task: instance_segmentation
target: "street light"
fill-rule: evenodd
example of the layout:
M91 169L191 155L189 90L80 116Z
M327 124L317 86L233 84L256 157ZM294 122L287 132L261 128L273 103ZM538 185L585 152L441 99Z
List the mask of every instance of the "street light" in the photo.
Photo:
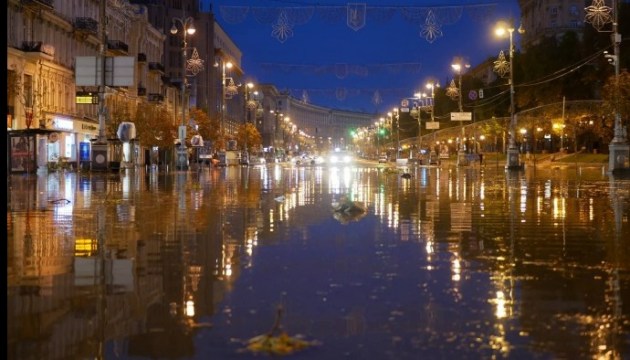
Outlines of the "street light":
M619 82L621 53L620 55L620 44L622 40L622 36L618 31L619 13L617 0L613 0L612 4L612 8L607 6L602 0L594 0L591 6L585 8L586 15L585 22L591 23L596 30L600 32L609 32L603 29L605 25L612 23L612 30L613 54L604 54L609 63L615 67L615 108L614 135L609 147L609 172L615 172L616 170L625 171L630 170L630 145L628 141L626 129L622 124L621 115L619 108L620 98L620 87Z
M397 138L396 143L396 159L399 159L400 155L400 147L399 120L399 115L398 108L393 108L391 113L389 112L388 111L388 116L392 117L392 123L394 118L396 119L396 129L397 133L396 138Z
M515 29L513 24L508 24L504 22L500 22L495 29L495 34L500 37L504 37L506 33L509 35L509 65L507 69L505 67L505 63L501 59L503 56L503 52L500 53L499 60L495 62L495 71L502 72L509 71L510 99L510 114L509 137L509 141L507 155L506 169L511 170L518 170L523 169L523 165L520 163L519 156L519 151L516 145L515 137L516 127L514 96L513 62L514 53L513 38L513 33ZM521 25L518 30L519 34L523 34L524 30Z
M225 114L226 108L225 100L232 97L235 93L234 84L233 79L229 78L230 82L228 84L228 79L226 75L226 70L230 70L234 65L229 61L222 61L222 80L221 91L222 91L220 115L220 133L222 138L224 138L225 128Z
M462 91L463 93L462 84L462 76L463 68L470 68L470 64L462 62L464 60L460 58L456 58L454 63L451 65L453 69L458 75L458 88L456 92L458 99L458 104L459 112L463 114ZM464 144L465 134L463 123L461 123L461 136L458 153L457 160L457 166L463 166L468 165ZM455 91L452 88L454 84L452 81L451 85L451 93L455 95Z
M381 128L381 124L383 124L385 120L382 116L378 121L374 122L377 127L377 135L376 133L377 139L377 156L380 156L380 142Z
M188 156L185 142L186 136L186 125L185 116L186 108L185 104L186 76L186 69L187 57L186 53L187 47L187 35L192 35L197 31L194 27L192 16L185 18L172 18L172 26L170 30L171 34L175 35L179 32L177 25L178 23L182 29L182 36L183 40L182 47L182 71L181 94L182 118L178 133L180 144L177 150L177 157L176 168L179 170L188 170Z
M429 108L431 119L431 128L433 131L433 142L435 139L435 132L436 126L434 114L435 106L435 87L439 87L439 83L430 81L426 84L426 88L430 90L430 95L431 99L430 110ZM433 151L434 146L431 146L429 154L429 163L433 163L434 149Z
M245 148L247 158L247 162L249 160L248 143L249 132L248 128L250 115L250 110L254 110L259 106L256 100L252 98L251 93L255 85L251 82L249 82L245 85L244 94L245 113L244 126ZM256 95L258 91L253 91L254 95Z

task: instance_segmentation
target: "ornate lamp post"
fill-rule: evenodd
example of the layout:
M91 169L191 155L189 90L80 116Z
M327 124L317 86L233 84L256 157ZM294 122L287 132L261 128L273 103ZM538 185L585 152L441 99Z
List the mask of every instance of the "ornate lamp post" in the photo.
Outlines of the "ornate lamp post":
M611 39L613 43L613 54L606 54L609 63L615 67L615 95L616 101L615 110L614 135L609 147L609 172L624 171L630 170L630 147L627 136L626 130L622 125L621 116L618 106L620 93L619 84L620 60L620 45L622 38L618 31L618 0L613 0L612 8L605 5L604 0L593 0L592 5L585 8L586 14L585 22L591 23L596 30L600 32L606 32L605 25L612 23L612 32Z
M399 159L400 155L400 138L399 127L400 129L399 123L400 115L399 117L399 112L398 108L393 108L392 113L392 119L396 118L396 132L397 130L396 137L396 159ZM389 112L388 115L390 114Z
M506 169L511 170L522 170L523 166L520 161L519 156L519 151L516 145L515 136L516 138L516 123L514 97L513 61L514 54L513 37L513 33L515 29L513 24L507 24L504 22L500 22L495 29L496 36L503 37L506 33L509 34L509 64L506 63L503 51L500 52L499 59L495 63L494 70L503 76L509 71L510 99L510 115L509 134L507 154ZM524 30L521 25L518 30L519 34L524 34Z
M220 123L220 133L222 138L224 138L225 132L225 117L226 107L225 100L229 99L237 93L237 87L231 77L228 78L226 75L227 70L230 70L233 66L232 62L226 61L222 61L222 95L221 100Z
M377 156L380 156L380 140L381 130L381 126L385 121L386 120L382 117L377 121L376 120L375 124L377 128L376 136L377 138Z
M246 161L249 161L249 157L248 140L249 136L248 125L250 122L250 113L252 110L256 110L258 106L258 102L253 98L252 93L255 95L257 94L257 91L252 91L255 85L251 82L248 82L245 86L244 92L245 116L244 122L245 126L245 135L244 133L245 141L245 150L247 158Z
M188 170L188 155L186 145L186 124L185 115L186 109L185 100L186 102L185 94L187 82L186 79L186 69L187 57L186 53L187 47L187 35L192 35L197 31L194 27L192 16L185 18L172 18L172 26L170 30L171 34L176 35L179 31L177 25L178 23L181 28L183 41L182 46L182 69L181 96L182 118L178 133L180 145L177 149L177 155L176 168L179 170Z
M439 83L431 81L426 84L426 88L430 91L430 95L431 101L429 109L431 118L431 128L433 132L433 141L434 139L436 126L434 113L435 107L435 87L439 87ZM429 164L433 163L436 159L432 158L435 155L433 149L433 145L431 145L429 150Z
M463 62L461 58L456 58L456 61L451 65L453 69L458 75L458 87L453 88L455 85L453 80L451 84L447 90L447 95L451 96L451 98L457 97L458 101L458 108L460 113L463 113L462 92L462 76L463 68L470 68L470 64ZM459 143L459 147L457 159L457 166L463 166L468 165L468 161L467 161L464 142L465 136L465 132L463 124L461 126L461 138Z

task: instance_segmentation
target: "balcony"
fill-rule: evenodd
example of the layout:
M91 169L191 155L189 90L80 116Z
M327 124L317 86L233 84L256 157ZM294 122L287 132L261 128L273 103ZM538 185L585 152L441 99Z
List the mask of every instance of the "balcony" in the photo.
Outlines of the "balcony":
M146 96L147 94L147 89L144 87L138 87L137 90L137 95L140 96Z
M54 57L55 51L55 47L49 44L46 44L40 41L23 41L21 50L28 53L39 53L50 56L50 57Z
M128 45L125 43L119 40L108 40L107 42L107 46L108 50L116 54L117 55L126 55L128 52Z
M143 63L147 62L147 55L143 53L138 53L137 58L138 63Z
M77 32L85 33L87 34L98 35L98 22L92 18L86 17L76 17L74 23L74 27Z
M154 93L150 93L149 95L148 93L148 101L151 102L155 102L160 103L164 101L164 96L161 94Z
M54 0L21 0L21 3L23 6L35 9L54 10Z
M156 62L150 62L149 65L149 70L155 72L157 72L164 75L165 71L164 65L161 64Z

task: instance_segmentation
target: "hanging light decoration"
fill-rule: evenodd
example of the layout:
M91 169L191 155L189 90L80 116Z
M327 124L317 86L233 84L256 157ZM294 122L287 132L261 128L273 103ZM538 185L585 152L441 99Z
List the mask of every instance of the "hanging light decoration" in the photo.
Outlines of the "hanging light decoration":
M230 97L233 96L237 95L238 91L238 87L234 82L233 78L229 78L228 82L225 89L225 94Z
M452 99L453 100L455 100L459 98L459 89L456 85L454 79L452 79L450 84L449 85L446 89L446 95Z
M501 76L501 77L505 77L510 71L510 65L505 56L504 51L501 51L496 61L494 61L494 65L493 70Z
M196 48L194 48L190 59L187 60L187 64L186 69L188 71L194 75L197 75L203 68L204 60L202 60L199 56L199 54Z

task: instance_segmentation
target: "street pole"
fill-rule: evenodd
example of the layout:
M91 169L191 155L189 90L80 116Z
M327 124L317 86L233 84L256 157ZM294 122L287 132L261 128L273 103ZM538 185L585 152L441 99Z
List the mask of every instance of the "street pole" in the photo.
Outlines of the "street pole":
M183 40L182 49L182 70L181 95L182 117L178 132L180 145L177 149L177 155L176 168L179 170L188 170L188 152L186 146L186 94L185 96L187 79L186 78L186 67L187 57L186 53L187 47L187 35L193 35L196 31L193 24L193 17L188 17L186 18L173 18L173 24L170 30L171 34L176 35L178 31L176 24L179 23L182 29L182 36Z
M230 61L226 62L222 58L222 90L220 118L220 134L221 138L224 143L224 146L222 150L225 150L225 127L226 97L234 95L234 89L231 88L228 94L228 84L227 82L228 78L226 75L226 69L230 69L234 66ZM229 86L233 85L231 82Z
M432 126L432 137L431 142L433 142L429 147L429 164L431 164L432 163L434 159L432 158L433 152L433 150L432 150L435 145L435 129L433 126L435 125L434 121L435 121L434 113L435 107L435 93L434 88L440 85L436 85L436 83L432 82L429 83L425 86L431 90L431 99L430 114Z
M394 108L393 110L393 114L396 119L396 123L397 133L396 138L397 136L396 145L397 146L396 153L396 159L399 159L400 155L400 146L399 121L399 113L397 108Z
M615 109L614 136L609 146L609 172L613 173L617 171L630 171L630 145L628 142L626 130L622 125L621 114L619 110L620 92L619 78L620 70L620 52L621 34L618 33L618 1L613 1L613 9L614 17L612 27L613 56L609 59L614 63L615 69Z
M463 109L462 94L463 91L462 86L462 75L463 67L470 67L470 64L463 64L460 58L456 63L452 64L452 68L458 73L458 93L457 91L458 99L458 106L460 114L463 113ZM457 157L457 166L464 166L468 165L468 163L464 146L465 135L465 131L462 120L460 121L461 133L458 152Z
M513 36L514 28L512 24L507 30L509 34L509 69L510 77L509 75L510 95L510 116L509 137L509 141L507 153L507 158L506 169L511 170L519 170L523 169L523 166L520 162L519 156L519 151L516 145L515 137L516 129L516 123L515 110L514 95L515 91L514 88L513 59L514 55Z
M100 6L100 33L101 41L99 45L99 55L100 63L96 62L101 66L101 77L99 85L99 108L98 112L99 128L97 141L92 145L92 153L91 170L98 171L104 171L108 170L109 166L108 145L106 133L106 107L105 98L106 86L105 82L106 76L105 72L106 68L105 63L106 59L107 37L106 23L107 25L106 7L107 1L101 1Z

